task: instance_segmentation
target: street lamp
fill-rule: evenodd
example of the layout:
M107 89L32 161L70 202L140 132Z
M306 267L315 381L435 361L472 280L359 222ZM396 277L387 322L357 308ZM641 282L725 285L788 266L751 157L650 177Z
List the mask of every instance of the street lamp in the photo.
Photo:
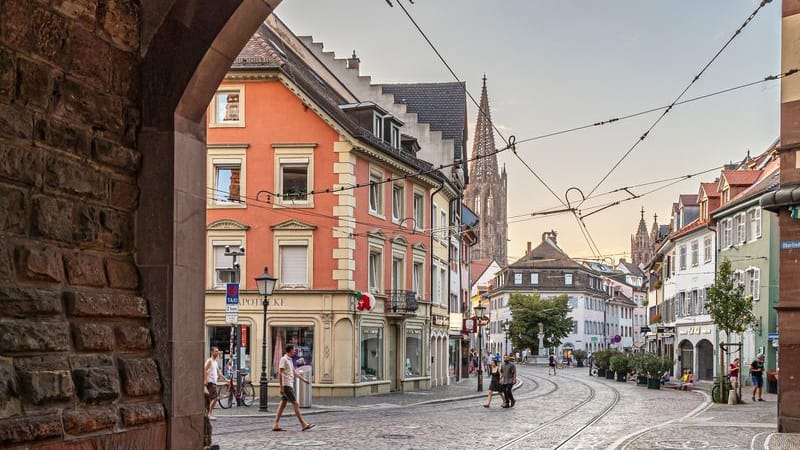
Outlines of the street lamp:
M483 351L483 339L482 320L486 310L486 308L480 300L474 308L475 313L478 326L478 332L479 344L478 342L479 353L477 373L477 392L483 392L482 366L483 362L482 349Z
M508 345L508 341L510 333L509 324L509 320L505 318L504 324L505 342L504 351L504 355L508 355L509 354Z
M263 274L255 279L259 293L263 296L263 315L262 338L262 359L260 383L259 404L259 411L268 412L268 388L267 365L267 320L268 296L272 295L277 279L269 274L266 266Z

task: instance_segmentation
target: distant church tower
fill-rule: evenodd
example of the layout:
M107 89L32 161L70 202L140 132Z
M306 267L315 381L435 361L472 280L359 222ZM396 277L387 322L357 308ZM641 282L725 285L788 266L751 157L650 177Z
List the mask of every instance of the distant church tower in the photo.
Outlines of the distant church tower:
M494 139L494 130L492 126L485 75L484 76L480 104L473 143L470 167L470 182L464 193L464 203L480 217L478 244L472 248L472 259L493 259L501 266L507 265L507 174L504 166L499 173L497 158L493 153L496 149ZM474 158L490 154L492 155L478 159Z
M645 264L653 257L654 251L655 240L651 238L651 233L648 233L647 227L644 220L644 209L642 206L640 222L639 222L636 234L631 236L631 251L632 263L637 266ZM657 224L654 224L654 230L657 230Z

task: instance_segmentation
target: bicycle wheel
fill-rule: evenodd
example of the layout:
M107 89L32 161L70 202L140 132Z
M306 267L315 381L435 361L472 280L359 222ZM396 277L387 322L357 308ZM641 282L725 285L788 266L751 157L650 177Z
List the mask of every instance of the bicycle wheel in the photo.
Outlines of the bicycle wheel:
M715 403L719 403L721 402L720 393L720 386L719 384L715 384L712 389L712 401Z
M241 398L244 405L248 407L252 405L254 401L255 397L255 390L252 384L249 383L245 385L241 394Z
M234 396L228 385L226 385L219 388L219 399L218 403L221 408L226 409L230 408L233 402L233 398Z

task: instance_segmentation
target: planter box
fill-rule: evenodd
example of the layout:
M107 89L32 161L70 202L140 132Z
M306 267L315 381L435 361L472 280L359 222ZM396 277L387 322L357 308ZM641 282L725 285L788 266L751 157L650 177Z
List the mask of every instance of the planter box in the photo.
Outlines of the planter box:
M626 382L627 380L627 373L625 372L617 372L616 375L616 381L621 382Z
M600 377L605 377L606 375L606 369L600 368L598 368L597 371L597 376Z
M648 380L646 376L637 376L637 385L646 385L648 384Z
M648 378L647 381L647 385L648 389L660 389L661 383L659 378Z
M609 379L614 379L615 375L615 373L609 369L609 370L606 371L606 378Z
M584 365L582 361L578 361L577 363L577 367L584 367Z

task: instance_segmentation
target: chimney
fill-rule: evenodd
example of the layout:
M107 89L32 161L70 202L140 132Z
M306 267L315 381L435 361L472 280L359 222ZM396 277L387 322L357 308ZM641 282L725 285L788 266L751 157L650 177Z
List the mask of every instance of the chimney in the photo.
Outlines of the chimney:
M530 254L531 252L532 243L529 240L527 243L527 248L526 255Z
M359 70L360 60L356 55L356 53L354 49L351 57L347 59L347 68L349 69L353 69L357 71Z

